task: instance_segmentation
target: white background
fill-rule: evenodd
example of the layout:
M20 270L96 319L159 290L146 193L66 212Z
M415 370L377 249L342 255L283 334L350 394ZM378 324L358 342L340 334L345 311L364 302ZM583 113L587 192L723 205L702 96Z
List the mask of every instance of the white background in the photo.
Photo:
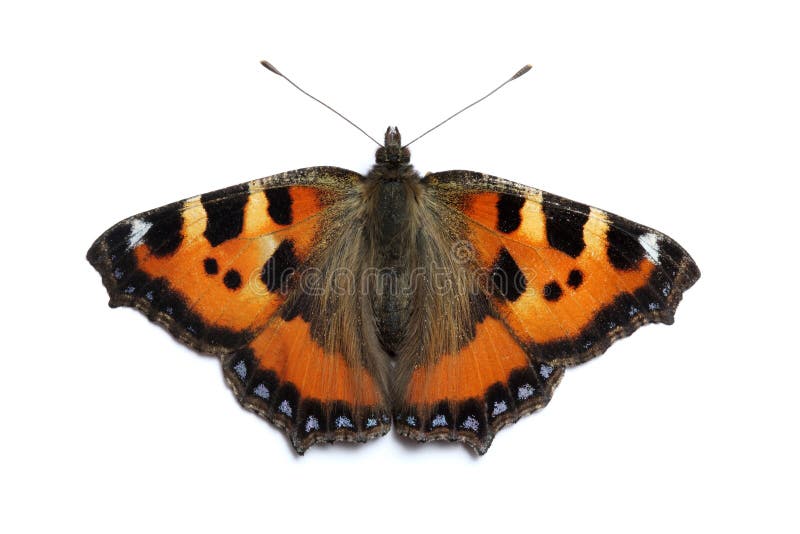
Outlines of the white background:
M0 144L3 336L0 381L0 529L4 532L353 532L357 531L620 532L798 532L798 469L797 198L800 134L797 2L699 0L663 2L615 1L479 2L310 3L287 8L288 2L30 2L0 7ZM363 446L319 446L298 458L279 431L238 407L213 358L195 356L134 310L106 308L107 295L83 255L96 236L120 218L182 198L289 169L325 164L367 172L375 146L357 131L258 65L265 58L378 138L395 123L408 140L531 62L534 71L414 146L413 160L421 171L467 168L506 177L609 210L666 232L692 252L704 275L686 295L672 327L649 326L613 346L606 355L567 373L550 406L500 433L486 456L477 458L460 445L411 445L392 435Z

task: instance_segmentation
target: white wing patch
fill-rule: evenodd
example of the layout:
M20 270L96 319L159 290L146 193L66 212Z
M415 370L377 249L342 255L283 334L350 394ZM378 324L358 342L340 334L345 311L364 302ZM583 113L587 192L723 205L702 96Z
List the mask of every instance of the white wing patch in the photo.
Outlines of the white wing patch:
M659 263L659 255L660 251L659 248L658 237L655 233L650 232L639 236L639 242L650 259L657 264Z
M152 226L152 223L144 221L140 219L133 219L131 222L131 230L128 239L128 249L134 248L144 237Z

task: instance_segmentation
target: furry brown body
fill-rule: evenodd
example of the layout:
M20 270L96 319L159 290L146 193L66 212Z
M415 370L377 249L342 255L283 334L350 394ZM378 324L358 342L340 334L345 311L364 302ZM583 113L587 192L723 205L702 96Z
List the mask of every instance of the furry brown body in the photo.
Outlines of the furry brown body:
M387 131L385 147L378 150L375 165L364 179L364 206L368 222L363 226L368 265L369 302L382 348L397 359L397 365L391 370L392 398L395 405L401 401L411 370L444 354L454 354L469 338L480 310L473 310L477 266L471 258L454 257L455 245L464 241L458 230L465 226L454 213L448 211L409 162L409 150L401 147L399 132L393 127Z
M369 257L374 261L373 270L375 277L371 298L372 308L383 347L391 354L396 354L407 327L415 274L408 271L416 248L418 220L418 199L421 193L419 183L420 177L410 168L384 169L371 172L366 178L365 190L367 202L376 222L367 235L369 247L373 252Z

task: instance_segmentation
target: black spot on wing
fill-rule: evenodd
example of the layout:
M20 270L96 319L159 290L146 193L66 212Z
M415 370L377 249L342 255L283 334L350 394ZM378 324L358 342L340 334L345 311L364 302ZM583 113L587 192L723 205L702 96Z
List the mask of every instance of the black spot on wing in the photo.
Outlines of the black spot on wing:
M582 271L574 269L570 271L568 276L567 283L571 288L576 289L582 285L584 277Z
M546 300L552 302L558 301L563 295L563 291L561 287L557 281L552 281L544 286L543 291L543 295Z
M608 215L609 227L606 235L607 243L607 255L610 262L617 270L629 270L636 269L645 255L645 251L638 239L644 233L618 216Z
M519 228L522 220L520 212L526 200L522 197L502 193L498 195L498 200L496 204L497 214L497 229L504 233L509 233L514 231Z
M201 195L201 202L207 214L207 223L204 235L212 246L216 246L228 240L239 236L243 227L245 206L249 197L247 183L235 187Z
M223 282L226 287L231 290L236 290L240 288L242 283L242 279L240 273L236 270L232 269L227 271L223 278Z
M213 258L206 258L203 263L205 272L210 275L215 275L218 273L219 269L217 260Z
M590 208L588 206L555 196L548 193L543 193L543 210L545 217L547 239L551 246L575 258L579 256L586 246L583 237L583 228L588 220Z
M154 256L159 257L169 256L175 252L179 247L183 239L182 229L183 225L183 218L181 212L177 209L168 209L168 210L145 217L144 221L152 225L142 239Z
M527 287L527 282L526 278L513 258L504 246L498 254L492 266L491 277L494 288L496 294L509 301L516 301L525 291Z
M293 219L292 214L292 199L288 187L281 187L264 190L268 202L268 213L270 217L276 224L285 225L291 224Z
M299 262L294 252L294 245L293 241L287 239L282 241L269 259L263 266L260 278L270 292L282 291L286 289L289 277L298 269Z

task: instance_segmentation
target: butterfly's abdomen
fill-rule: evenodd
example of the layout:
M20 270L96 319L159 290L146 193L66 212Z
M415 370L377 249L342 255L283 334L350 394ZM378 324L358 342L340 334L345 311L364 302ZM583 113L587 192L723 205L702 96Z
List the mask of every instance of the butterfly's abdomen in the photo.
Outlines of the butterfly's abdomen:
M393 353L405 335L409 314L409 303L413 292L411 267L414 263L414 247L416 223L416 183L419 178L409 177L412 179L391 181L381 180L377 182L368 201L372 203L371 239L373 251L373 279L370 298L381 342L386 350Z

